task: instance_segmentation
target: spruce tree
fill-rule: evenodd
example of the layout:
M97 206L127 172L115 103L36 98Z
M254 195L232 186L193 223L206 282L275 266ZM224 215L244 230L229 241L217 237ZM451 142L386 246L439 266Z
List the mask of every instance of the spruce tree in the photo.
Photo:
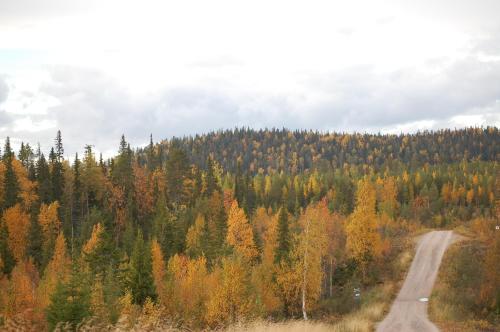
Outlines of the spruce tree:
M63 169L62 162L58 158L56 151L52 147L49 156L49 160L50 168L51 172L50 177L52 188L52 200L56 200L60 202L62 197L64 181L63 174Z
M17 177L14 170L13 165L14 154L11 148L10 143L10 139L11 138L7 137L4 150L3 161L5 167L4 184L4 197L2 206L3 210L7 209L13 206L19 202L19 185Z
M205 182L206 186L205 188L204 195L205 197L209 197L216 191L220 192L220 188L218 185L217 180L214 173L213 164L211 157L207 157L207 169L205 177Z
M149 170L152 171L157 168L156 162L156 158L153 141L152 134L150 134L150 141L149 145L147 149L147 165Z
M105 230L99 235L97 246L89 253L83 253L83 258L87 263L93 276L97 276L104 277L109 268L114 268L118 265L119 255L115 247L114 242L109 231Z
M281 263L282 261L287 262L289 261L290 245L290 235L288 217L288 213L284 204L279 211L278 221L277 240L277 245L275 251L274 257L277 264Z
M82 213L82 208L81 204L82 198L82 187L80 170L81 166L81 163L78 157L78 153L75 154L75 159L73 167L73 195L72 200L71 221L73 234L76 238L80 231L80 225Z
M15 265L15 259L8 245L8 230L4 222L0 218L0 257L2 261L3 267L0 271L1 271L5 274L10 274Z
M175 206L187 203L187 198L184 192L184 184L186 180L190 178L190 174L189 161L185 152L179 147L177 143L173 143L169 151L166 166L167 197L169 202Z
M32 213L30 226L28 236L28 243L26 255L33 258L35 265L40 269L42 265L43 261L43 242L42 233L43 235L42 229L39 223L35 214Z
M127 279L126 283L132 294L133 302L137 304L142 305L149 296L153 301L156 297L155 288L152 273L152 269L151 252L149 246L144 241L142 233L139 229L135 242L133 250L130 258L129 267L127 274Z
M251 178L248 172L245 179L246 191L245 199L246 203L246 208L245 213L246 211L247 216L251 216L255 210L256 206L256 200L257 200L255 191L252 176Z
M49 328L52 331L57 327L58 323L69 324L71 330L75 330L77 325L85 318L91 316L91 312L90 308L91 302L91 293L86 278L82 278L81 272L74 266L69 280L66 284L59 281L54 292L51 297L51 302L46 311Z
M217 256L224 255L227 250L226 242L227 232L227 214L223 204L221 204L219 209L216 214L215 219L215 236L213 237L214 241L213 246L213 250Z
M36 155L37 159L35 167L36 181L38 182L37 191L39 199L41 203L49 204L52 200L52 182L50 176L50 172L48 164L43 153L41 151L39 144Z
M99 163L99 167L100 167L103 174L104 175L106 175L107 172L105 164L103 160L103 157L101 152L100 154Z
M123 134L120 141L119 154L114 160L112 170L112 176L113 182L117 185L122 187L125 191L125 196L128 196L129 193L133 191L133 181L132 156L132 152L129 145L126 141Z
M238 160L234 183L234 196L240 206L243 206L245 195L244 183L243 178L241 172L241 162L239 161Z
M58 131L55 141L55 149L51 148L50 159L52 167L52 172L51 177L52 183L53 195L52 199L60 202L63 194L64 186L64 171L63 167L64 151L62 143L61 131Z

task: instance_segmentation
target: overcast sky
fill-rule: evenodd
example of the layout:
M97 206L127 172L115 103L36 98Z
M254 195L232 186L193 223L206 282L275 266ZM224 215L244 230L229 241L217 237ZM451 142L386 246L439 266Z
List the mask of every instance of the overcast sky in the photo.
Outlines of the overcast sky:
M0 140L9 135L16 146L23 140L35 144L39 142L45 151L51 146L57 130L61 129L67 155L83 150L84 144L91 144L108 157L117 151L120 136L123 132L134 147L145 144L151 132L156 140L240 126L317 129L323 131L400 133L419 130L473 126L500 125L500 0L340 1L208 1L0 0Z

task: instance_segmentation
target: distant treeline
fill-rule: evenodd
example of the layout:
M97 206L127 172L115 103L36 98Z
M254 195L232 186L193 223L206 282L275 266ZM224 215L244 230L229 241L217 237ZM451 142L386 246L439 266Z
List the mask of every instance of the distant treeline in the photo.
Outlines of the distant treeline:
M212 157L227 171L236 172L239 161L241 169L251 173L276 171L294 174L313 169L322 169L341 168L347 165L367 165L376 169L382 169L397 162L403 163L411 169L428 164L451 163L465 160L498 161L500 157L500 137L498 128L493 127L450 130L426 131L410 134L391 135L373 134L322 133L315 131L292 131L285 129L273 129L257 130L241 128L212 132L202 135L191 136L164 141L157 147L160 151L160 159L166 160L168 149L172 144L178 144L185 151L192 162L205 169L208 156ZM144 148L138 152L145 152Z

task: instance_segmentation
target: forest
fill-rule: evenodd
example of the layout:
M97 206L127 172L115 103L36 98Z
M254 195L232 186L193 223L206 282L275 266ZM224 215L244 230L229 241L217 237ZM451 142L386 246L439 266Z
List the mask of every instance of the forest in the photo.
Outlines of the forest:
M126 329L183 328L194 330L227 328L233 324L252 320L321 319L327 316L339 316L356 309L351 289L360 288L363 292L395 276L392 264L405 245L406 236L423 229L467 227L477 234L479 253L473 257L476 295L470 302L476 319L498 322L500 314L500 235L493 230L500 217L500 132L494 127L420 132L400 135L326 133L280 129L256 130L241 128L155 142L151 136L149 145L133 149L123 135L119 142L116 156L106 159L95 154L93 145L86 145L82 153L66 158L61 131L57 132L51 151L46 156L39 147L22 142L19 151L14 151L7 136L0 156L0 328L38 331L79 330L84 325L100 330Z

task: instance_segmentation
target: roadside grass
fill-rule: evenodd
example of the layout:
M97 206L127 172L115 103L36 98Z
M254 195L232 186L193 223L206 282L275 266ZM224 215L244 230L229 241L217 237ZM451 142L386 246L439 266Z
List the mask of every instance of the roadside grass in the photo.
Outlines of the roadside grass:
M484 319L477 319L482 316L478 311L477 304L481 279L481 258L483 254L482 248L480 242L469 237L471 233L468 229L463 227L455 231L462 236L460 240L451 245L444 255L442 263L429 303L428 311L430 320L434 322L443 332L473 332L500 331L500 326L495 326L490 322Z

